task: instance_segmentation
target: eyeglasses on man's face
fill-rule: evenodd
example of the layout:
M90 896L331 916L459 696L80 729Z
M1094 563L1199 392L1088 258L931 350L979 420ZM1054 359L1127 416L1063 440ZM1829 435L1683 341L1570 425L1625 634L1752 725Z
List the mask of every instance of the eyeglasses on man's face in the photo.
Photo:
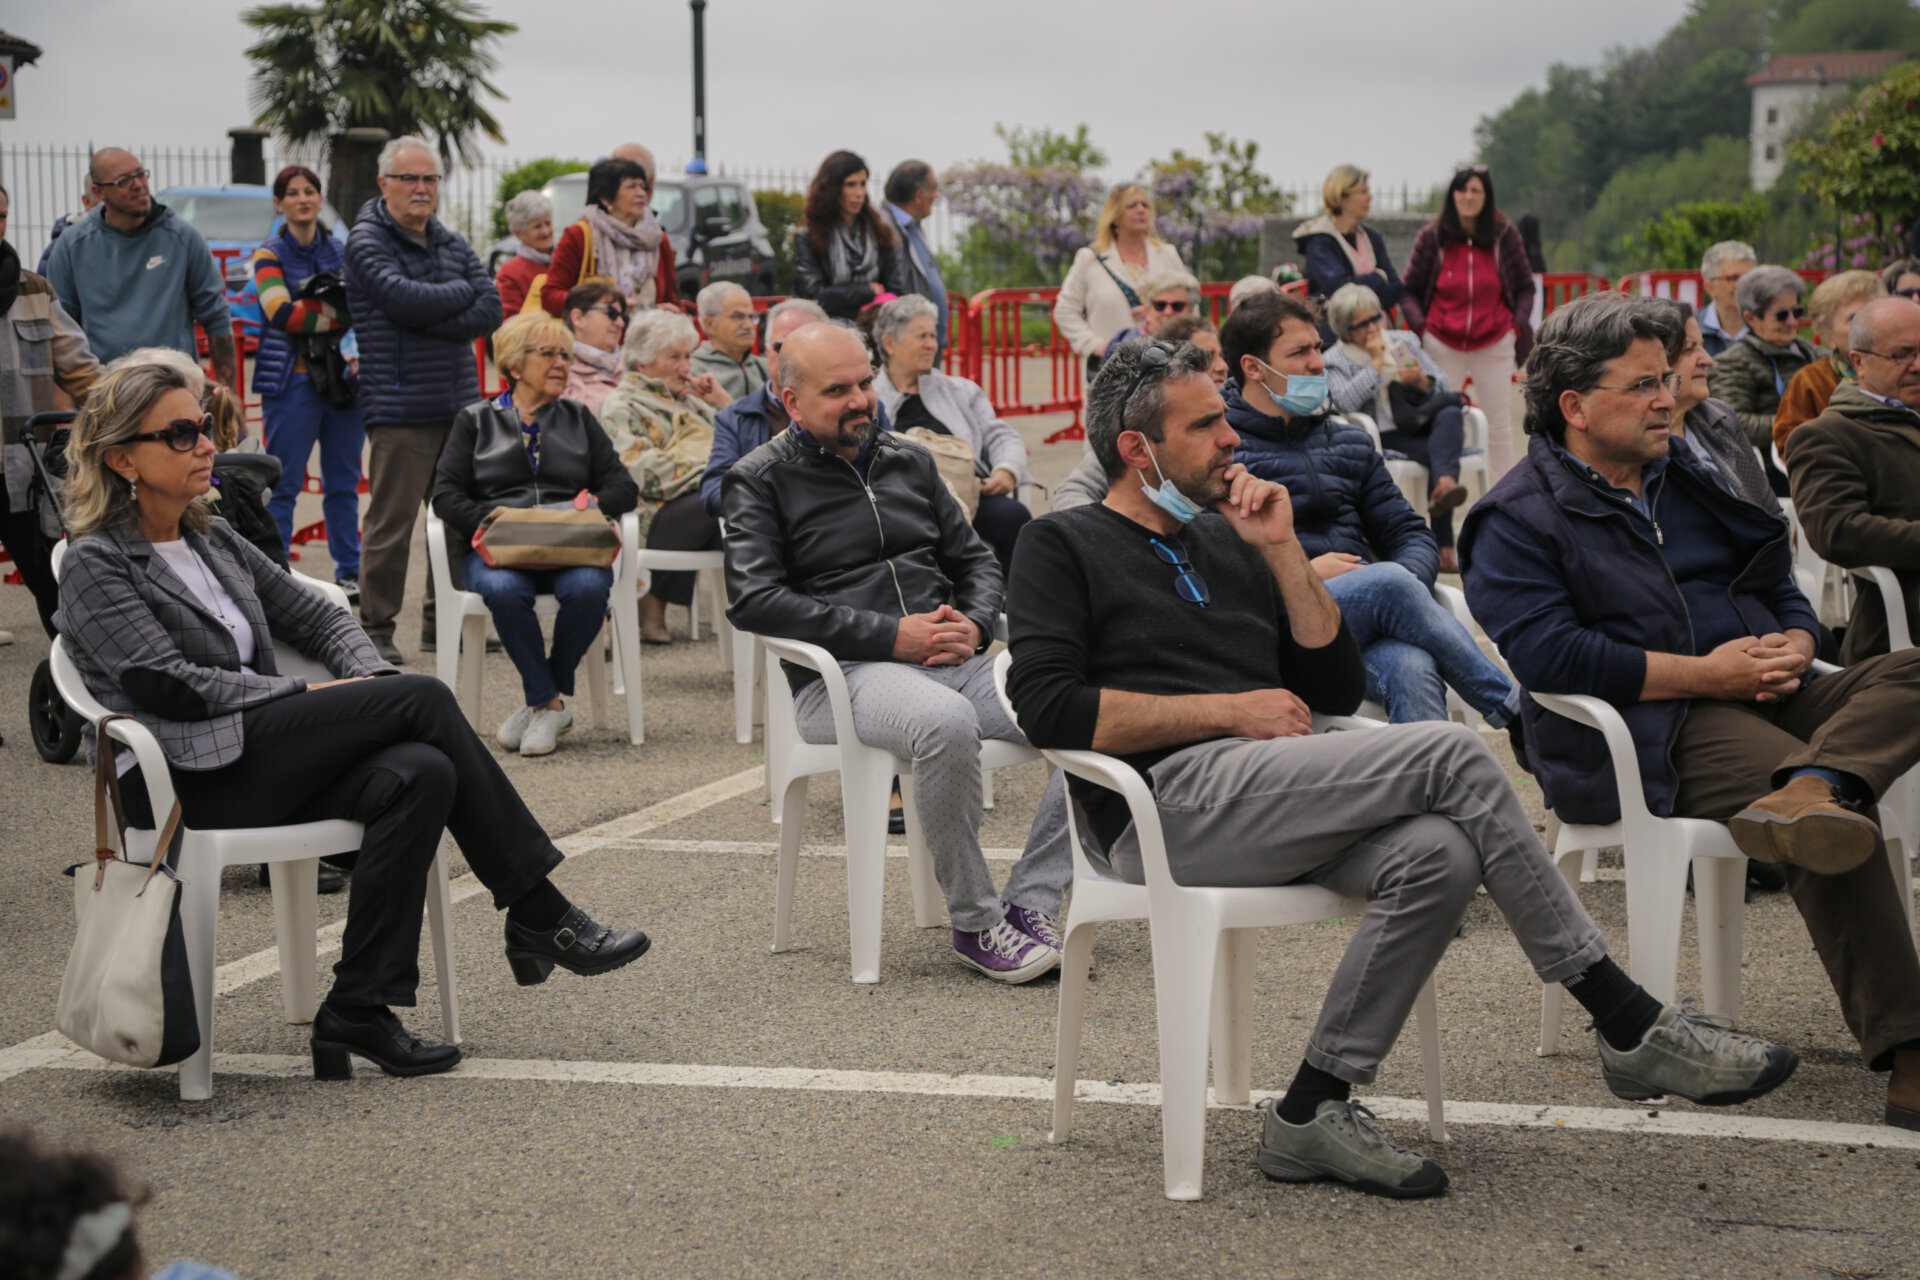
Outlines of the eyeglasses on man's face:
M1614 391L1629 394L1645 400L1656 399L1663 391L1676 395L1683 381L1678 373L1669 373L1661 377L1646 377L1629 384L1619 385L1597 384L1594 389Z
M92 179L93 185L104 189L109 187L124 191L136 184L144 184L151 178L150 170L137 169L113 179L107 180Z
M442 175L436 174L417 174L392 173L383 175L386 180L409 186L437 187L442 182Z
M1912 348L1883 353L1855 346L1854 351L1860 354L1885 360L1901 368L1911 367L1920 355L1920 348Z

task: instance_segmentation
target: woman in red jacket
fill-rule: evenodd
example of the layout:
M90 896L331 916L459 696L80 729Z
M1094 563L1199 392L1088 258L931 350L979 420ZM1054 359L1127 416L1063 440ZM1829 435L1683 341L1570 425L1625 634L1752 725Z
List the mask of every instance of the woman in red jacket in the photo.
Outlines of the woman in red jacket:
M1516 226L1498 211L1488 168L1476 165L1463 168L1452 177L1442 211L1416 236L1405 276L1406 291L1420 302L1425 318L1423 345L1455 388L1472 379L1474 403L1485 412L1491 484L1512 467L1516 456L1511 417L1511 378L1533 344L1530 320L1535 284L1523 240Z
M652 179L646 168L631 159L606 159L593 165L588 174L586 213L564 231L555 245L540 300L547 313L564 320L567 295L577 284L603 280L619 290L630 312L656 306L677 308L678 300L672 244L650 208Z

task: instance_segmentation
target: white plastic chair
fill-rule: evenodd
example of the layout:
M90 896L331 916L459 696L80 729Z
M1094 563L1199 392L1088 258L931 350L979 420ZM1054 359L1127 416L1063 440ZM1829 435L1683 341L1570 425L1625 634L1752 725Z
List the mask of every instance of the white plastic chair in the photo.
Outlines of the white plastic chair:
M1781 507L1789 521L1792 544L1793 573L1796 583L1812 604L1821 620L1829 626L1844 626L1852 609L1852 582L1846 571L1826 561L1815 551L1800 522L1791 498L1781 498ZM1787 475L1787 468L1777 446L1769 446L1774 465Z
M893 778L899 779L907 830L908 866L917 926L930 929L946 923L944 905L913 801L912 762L860 742L854 730L848 688L839 664L824 648L808 643L762 636L765 659L769 790L781 831L777 861L774 953L789 950L792 903L810 777L836 771L840 774L845 824L852 982L878 983L889 798ZM800 740L795 709L780 664L782 660L816 671L824 681L835 727L835 743L813 744ZM981 742L982 773L1039 758L1035 749L1005 740L987 739Z
M1606 825L1561 824L1552 854L1563 875L1573 882L1572 859L1581 854L1620 845L1625 859L1630 969L1636 981L1663 1004L1675 1002L1687 873L1691 865L1701 958L1702 998L1707 1012L1737 1020L1739 1009L1746 859L1724 824L1704 819L1654 817L1648 809L1632 737L1617 708L1595 696L1533 693L1534 699L1546 710L1603 733L1614 773L1621 819ZM1913 911L1908 851L1910 803L1904 790L1883 796L1879 815L1891 868L1911 924ZM1562 988L1550 983L1543 991L1541 1055L1554 1053L1561 1026ZM1836 670L1826 663L1816 669Z
M491 615L482 595L454 587L443 521L429 512L426 538L436 597L436 676L452 688L470 721L479 726L486 633ZM614 566L614 581L609 598L617 686L624 681L631 743L638 745L644 741L644 719L640 692L636 544L639 538L637 517L631 512L621 520L622 548ZM591 727L601 728L608 704L607 667L595 643L581 661L587 685ZM536 613L550 615L558 612L558 599L544 594L536 597Z
M362 843L363 824L339 819L274 827L198 830L181 826L175 871L181 887L180 912L200 1031L200 1050L179 1065L179 1090L182 1100L205 1100L211 1096L215 964L221 872L229 864L268 864L279 952L285 1019L298 1025L311 1022L317 1009L317 882L319 857L357 851ZM457 984L450 931L451 905L444 844L433 863L426 907L441 1001L443 1034L448 1042L460 1043ZM107 736L127 745L136 754L154 818L162 822L176 801L164 753L148 728L133 720L118 720L107 727ZM49 660L56 689L75 713L94 723L110 713L88 691L62 639L54 640ZM317 681L335 678L323 667L286 646L275 643L275 663L281 673ZM159 831L128 829L125 856L138 861L151 860ZM338 587L294 574L296 581L346 609L346 597Z
M1897 652L1914 647L1907 617L1908 601L1895 572L1890 568L1882 566L1864 566L1848 571L1865 586L1878 591L1883 603L1889 635L1889 652Z
M1369 904L1314 885L1249 888L1181 887L1171 877L1158 809L1139 772L1115 758L1091 751L1046 750L1043 757L1066 772L1121 794L1129 804L1148 883L1133 885L1097 871L1087 857L1074 806L1068 805L1075 881L1065 924L1058 1021L1053 1122L1049 1142L1065 1142L1070 1130L1095 926L1108 921L1149 920L1159 1038L1165 1196L1173 1200L1198 1200L1202 1196L1209 1054L1211 1048L1215 1100L1224 1105L1246 1105L1251 1097L1253 980L1260 930L1358 916ZM1431 976L1416 999L1430 1135L1437 1141L1446 1141L1436 999ZM1011 654L1003 651L994 665L996 688L1012 716L1005 689ZM1316 718L1316 728L1368 728L1377 724L1350 718Z
M1484 412L1476 406L1467 406L1463 411L1464 438L1459 480L1464 485L1473 476L1479 477L1479 492L1483 497L1490 486L1489 460L1485 445L1488 429ZM1386 459L1388 473L1407 494L1410 502L1423 519L1428 517L1431 482L1427 467L1411 459ZM1385 453L1380 429L1370 415L1355 412L1335 415L1362 427L1372 439L1376 450Z

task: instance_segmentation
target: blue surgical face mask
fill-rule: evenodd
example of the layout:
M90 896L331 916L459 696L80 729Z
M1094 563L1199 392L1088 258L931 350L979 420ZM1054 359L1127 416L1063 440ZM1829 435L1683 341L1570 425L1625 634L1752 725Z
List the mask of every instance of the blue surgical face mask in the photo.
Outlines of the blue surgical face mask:
M1276 396L1263 380L1261 384L1273 403L1286 412L1293 415L1309 414L1321 407L1328 395L1328 380L1325 374L1282 374L1264 361L1254 357L1267 371L1280 377L1286 385L1286 395Z
M1147 441L1147 448L1161 482L1157 487L1145 484L1145 473L1141 472L1143 492L1147 498L1184 527L1202 513L1203 509L1194 503L1165 477L1159 466L1151 443Z

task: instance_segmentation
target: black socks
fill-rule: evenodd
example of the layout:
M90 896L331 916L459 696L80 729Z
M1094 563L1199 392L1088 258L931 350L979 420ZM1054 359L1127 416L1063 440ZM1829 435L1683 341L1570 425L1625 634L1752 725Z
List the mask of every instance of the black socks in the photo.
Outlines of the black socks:
M507 907L508 920L536 932L544 932L556 929L573 904L545 877Z
M1563 984L1593 1017L1596 1030L1612 1049L1627 1052L1637 1046L1658 1018L1663 1006L1634 981L1609 956L1603 958Z
M1303 1125L1312 1121L1320 1103L1327 1100L1346 1101L1351 1097L1351 1084L1303 1061L1287 1092L1276 1105L1276 1112L1283 1121L1295 1125Z

